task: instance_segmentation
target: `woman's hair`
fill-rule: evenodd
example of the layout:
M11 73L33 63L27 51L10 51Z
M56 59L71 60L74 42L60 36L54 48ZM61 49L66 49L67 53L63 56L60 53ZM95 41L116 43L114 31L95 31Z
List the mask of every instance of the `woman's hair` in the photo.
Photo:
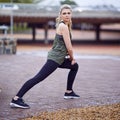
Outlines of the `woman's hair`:
M56 27L58 27L58 26L61 21L60 15L63 9L70 9L72 12L72 9L70 5L66 4L62 5L59 12L59 15L56 19ZM69 30L71 31L72 25L72 21L71 19L68 25Z

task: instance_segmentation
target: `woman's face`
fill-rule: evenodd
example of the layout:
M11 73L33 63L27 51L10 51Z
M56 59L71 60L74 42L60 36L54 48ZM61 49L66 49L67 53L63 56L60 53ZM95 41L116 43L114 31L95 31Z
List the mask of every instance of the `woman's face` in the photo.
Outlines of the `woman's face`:
M61 11L61 15L60 15L62 20L65 22L69 22L71 19L72 13L70 9L64 9Z

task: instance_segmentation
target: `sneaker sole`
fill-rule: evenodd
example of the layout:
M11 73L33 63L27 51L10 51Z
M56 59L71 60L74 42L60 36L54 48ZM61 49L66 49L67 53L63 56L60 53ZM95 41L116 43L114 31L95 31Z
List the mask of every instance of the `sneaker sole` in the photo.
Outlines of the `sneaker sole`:
M27 107L21 106L19 105L14 103L10 103L11 108L20 108L25 109L29 109L31 107Z
M64 99L77 99L81 97L77 97L69 96L64 96Z

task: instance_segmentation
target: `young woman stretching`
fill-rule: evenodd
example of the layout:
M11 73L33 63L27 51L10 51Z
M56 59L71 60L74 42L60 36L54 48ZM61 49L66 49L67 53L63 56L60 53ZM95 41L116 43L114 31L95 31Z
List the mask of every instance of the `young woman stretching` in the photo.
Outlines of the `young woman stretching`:
M34 86L45 79L47 77L58 68L63 68L70 69L70 71L68 75L67 83L67 87L64 95L64 99L79 98L79 95L75 94L72 88L73 86L74 81L78 70L78 65L75 59L73 54L73 50L71 42L71 27L72 23L71 19L72 13L71 7L68 5L63 5L60 10L58 18L56 20L56 35L53 44L52 48L48 53L47 60L43 67L41 69L36 76L26 82L25 83L21 88L16 95L12 100L10 104L11 107L22 108L30 108L28 104L26 104L22 98L26 92L32 88Z

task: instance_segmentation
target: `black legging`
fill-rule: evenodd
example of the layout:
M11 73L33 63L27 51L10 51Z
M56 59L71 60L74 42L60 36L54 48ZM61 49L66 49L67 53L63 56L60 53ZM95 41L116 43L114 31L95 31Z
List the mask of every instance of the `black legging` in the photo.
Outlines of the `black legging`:
M19 91L16 96L21 97L23 97L24 94L35 85L40 82L42 81L54 71L58 68L63 68L70 69L70 71L68 75L67 86L67 90L72 90L73 83L77 72L78 70L78 64L76 63L73 65L71 65L71 61L69 59L65 59L63 63L61 64L63 65L60 65L57 63L51 60L47 60L47 62L45 64L35 77L34 77L26 82L25 83Z

